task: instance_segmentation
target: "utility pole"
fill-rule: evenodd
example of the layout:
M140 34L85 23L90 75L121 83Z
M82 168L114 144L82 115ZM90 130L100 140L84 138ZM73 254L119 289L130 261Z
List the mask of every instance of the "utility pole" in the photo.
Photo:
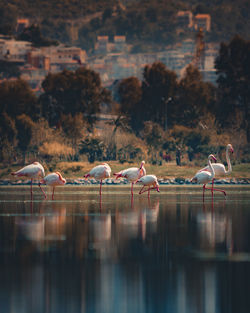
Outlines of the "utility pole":
M168 125L167 120L168 111L167 113L168 109L167 111L168 108L167 107L169 102L172 101L172 97L169 97L166 101L165 97L162 97L162 101L163 100L165 104L164 109L165 113L164 111L164 130L167 131L167 130Z

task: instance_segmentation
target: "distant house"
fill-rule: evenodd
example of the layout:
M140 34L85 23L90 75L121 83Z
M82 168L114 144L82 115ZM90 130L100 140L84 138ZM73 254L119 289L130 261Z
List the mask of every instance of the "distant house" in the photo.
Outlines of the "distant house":
M74 70L78 68L81 64L85 64L87 56L86 51L80 48L76 47L66 47L62 45L58 46L45 47L38 49L32 49L28 54L27 59L27 63L28 63L37 68L42 68L47 71L56 72L65 69Z
M177 23L178 27L183 28L192 28L193 24L193 15L191 11L178 11L177 14Z
M109 38L108 36L98 36L97 38L97 42L95 46L95 53L98 54L106 54L108 50L108 46Z
M210 14L196 14L194 18L194 29L197 30L202 29L203 31L207 31L207 32L211 31L211 18Z
M126 36L114 36L114 47L115 51L121 52L125 51L126 47Z
M13 39L0 39L0 59L5 60L12 62L25 62L27 58L27 54L29 50L30 51L32 47L30 42L22 41L17 41Z

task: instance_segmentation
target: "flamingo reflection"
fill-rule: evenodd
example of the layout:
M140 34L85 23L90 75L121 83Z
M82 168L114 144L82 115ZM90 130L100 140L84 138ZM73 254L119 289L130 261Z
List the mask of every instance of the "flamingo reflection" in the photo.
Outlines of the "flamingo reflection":
M203 212L198 213L196 218L198 234L199 241L201 248L215 249L216 247L220 247L224 246L229 253L231 251L232 243L232 222L229 217L222 213L214 213L213 202L211 202L211 210L207 213L204 202L203 207Z

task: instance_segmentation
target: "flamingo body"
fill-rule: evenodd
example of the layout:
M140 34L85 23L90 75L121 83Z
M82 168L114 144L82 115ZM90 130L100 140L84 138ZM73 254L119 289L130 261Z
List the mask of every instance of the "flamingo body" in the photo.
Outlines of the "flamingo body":
M146 170L144 166L145 162L146 161L142 161L140 166L139 168L135 167L130 167L132 168L125 169L117 173L113 173L115 174L117 180L119 177L123 177L126 178L130 183L131 181L131 193L133 196L133 185L137 180L146 175Z
M204 202L204 197L205 189L211 189L212 194L213 196L213 191L219 191L224 193L225 196L226 194L227 193L223 190L219 189L215 189L212 183L212 188L206 187L206 184L213 180L215 175L215 171L213 166L212 165L211 160L212 158L215 162L216 160L216 159L211 153L208 158L208 164L209 170L205 169L207 168L202 169L196 173L194 177L191 180L191 182L196 182L199 184L203 184L203 200Z
M93 177L97 180L102 180L110 177L111 172L111 168L110 167L107 163L103 163L103 164L97 166L92 169L91 170L85 177Z
M56 186L64 185L66 182L66 181L59 172L54 172L56 173L51 173L46 176L42 181L42 183L53 187L52 200L54 200L54 191Z
M225 164L219 163L212 163L212 166L215 172L215 176L221 176L230 174L232 172L232 168L229 156L229 150L232 154L234 152L233 148L231 144L228 144L226 150L226 158L228 166L228 170L227 171L224 165ZM201 171L211 171L209 166L207 166L200 170Z
M41 181L47 185L54 187L56 186L63 185L67 182L66 181L59 172L54 172L56 173L51 173L46 176L45 178Z
M20 177L27 177L31 179L39 179L39 177L43 178L45 176L45 172L43 167L39 162L35 162L31 164L26 166L21 169L17 171L12 173L12 175Z
M37 179L42 178L45 176L45 172L43 167L39 162L35 162L31 164L30 164L15 172L11 173L12 175L20 177L27 177L31 179L31 190L30 188L31 197L31 199L33 194L32 187L33 179ZM40 185L40 180L39 182L39 187L43 193L45 198L46 198L46 195Z
M143 185L143 186L139 193L140 194L146 191L148 191L148 196L151 189L156 189L158 193L159 191L159 184L156 176L154 175L146 175L142 177L136 182L144 184ZM146 190L142 190L146 187L148 187L148 189Z
M102 184L102 180L110 177L111 173L111 169L109 165L107 163L103 163L103 164L97 166L90 170L90 172L84 176L85 178L89 177L93 177L97 180L100 180L100 189L99 193L101 196Z

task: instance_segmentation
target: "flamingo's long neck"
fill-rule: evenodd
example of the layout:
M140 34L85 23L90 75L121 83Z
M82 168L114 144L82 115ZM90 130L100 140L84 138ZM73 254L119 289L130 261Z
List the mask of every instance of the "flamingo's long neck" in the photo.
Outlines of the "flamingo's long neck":
M211 155L208 159L208 164L211 171L211 175L212 173L211 178L213 179L215 175L215 172L213 167L211 163L211 157L212 159Z
M228 171L227 169L226 174L230 174L232 172L232 168L229 156L229 147L227 147L226 152L226 159L228 166Z

